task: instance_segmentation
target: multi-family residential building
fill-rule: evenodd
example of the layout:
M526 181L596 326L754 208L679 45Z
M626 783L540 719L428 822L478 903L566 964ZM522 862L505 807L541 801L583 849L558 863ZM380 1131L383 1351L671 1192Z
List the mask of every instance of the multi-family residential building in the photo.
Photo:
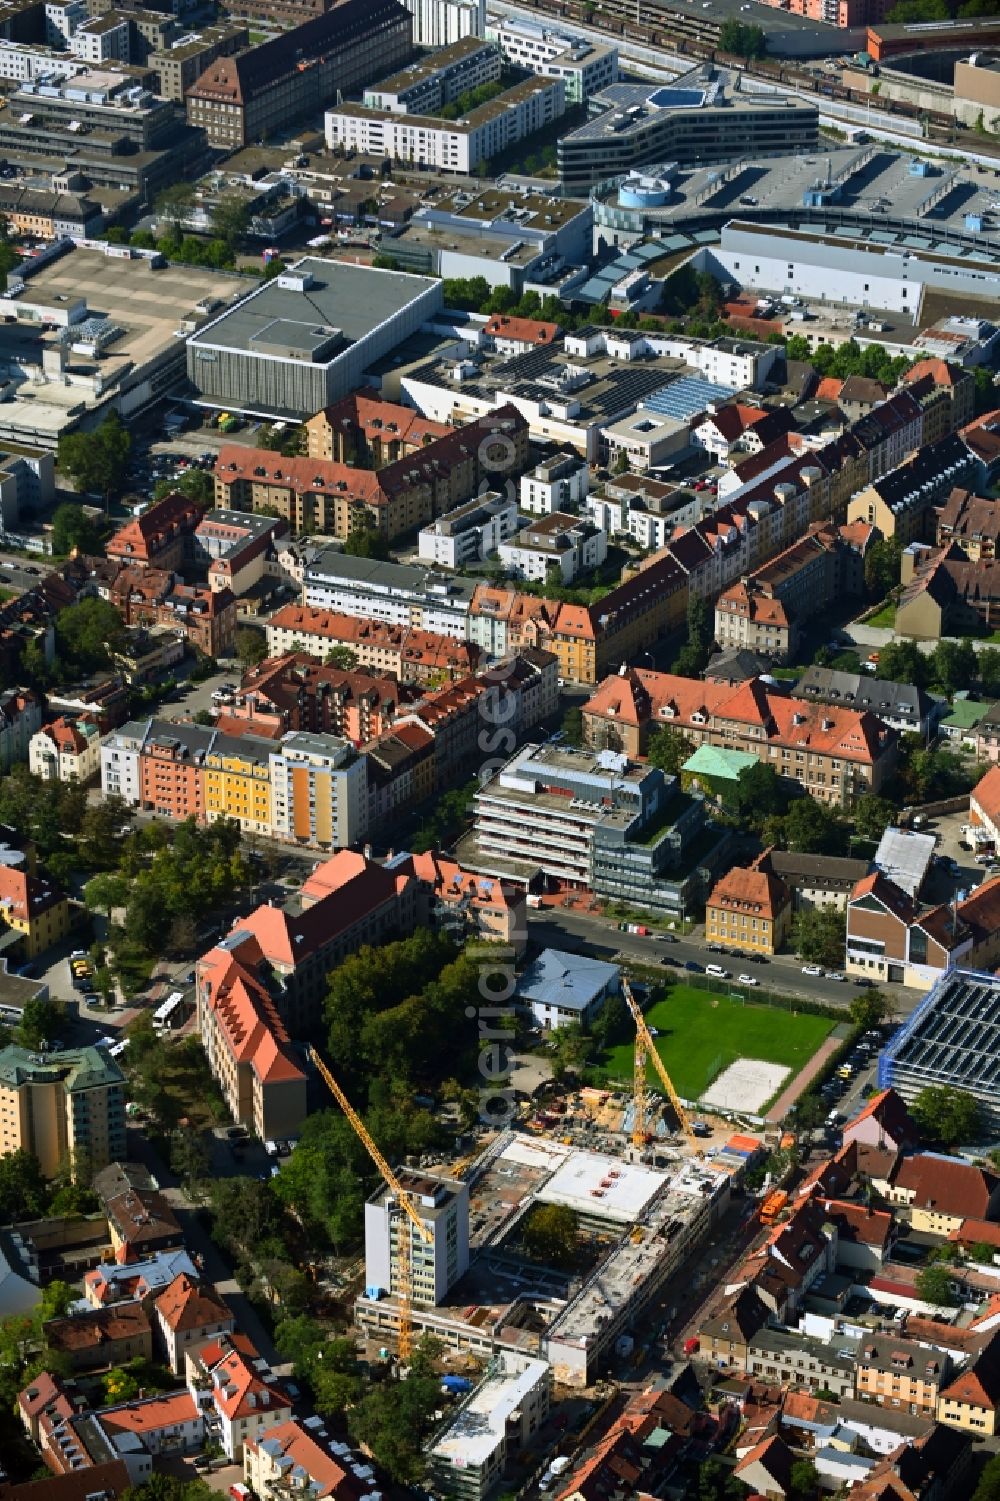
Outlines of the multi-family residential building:
M23 854L0 845L0 922L19 936L17 946L25 959L32 959L63 939L70 930L71 917L67 895L48 878L35 874L30 870Z
M237 724L251 733L279 736L290 731L304 731L325 736L339 736L359 748L391 728L402 706L417 696L417 690L402 687L396 675L373 675L322 664L303 650L271 657L245 673L239 691L220 717L220 727L232 734Z
M814 523L802 538L720 595L715 605L715 635L721 649L733 647L762 652L779 660L786 660L794 653L804 622L827 607L832 600L863 590L863 576L856 553L841 542L837 529L830 523Z
M202 508L181 492L173 492L152 503L146 509L119 528L107 544L106 553L109 559L131 568L152 568L172 572L179 569L190 546L190 540L202 516Z
M479 644L462 640L454 635L356 616L320 607L289 605L272 614L265 627L269 652L274 656L306 653L321 659L340 646L351 652L359 669L393 676L403 683L438 682L468 675L476 666L480 653Z
M469 563L483 562L514 536L518 527L518 512L516 498L496 492L487 493L468 501L441 516L421 529L419 534L418 555L421 560L439 567L458 569Z
M101 783L104 796L117 795L133 806L179 821L192 816L202 820L204 813L204 792L202 772L205 756L217 737L216 730L199 725L150 720L130 722L104 740L101 747Z
M152 1330L148 1314L140 1300L118 1302L112 1305L46 1321L43 1327L47 1346L64 1357L73 1372L125 1364L132 1360L151 1361L153 1354Z
M390 1295L399 1293L399 1236L409 1236L411 1247L412 1296L415 1305L437 1307L469 1267L469 1191L466 1182L404 1169L398 1174L402 1189L431 1236L426 1241L407 1215L398 1213L393 1191L383 1182L365 1204L365 1287Z
M772 871L791 892L793 912L829 907L844 911L854 887L868 872L868 861L844 857L817 855L771 849L761 857L761 868Z
M491 101L469 111L464 118L453 122L419 114L390 114L364 105L345 103L325 111L325 136L328 148L375 152L424 166L467 175L508 148L559 119L566 110L565 85L561 78L530 78L514 85Z
M183 105L187 91L217 58L234 54L247 48L249 44L249 33L245 26L234 24L208 26L194 34L188 32L151 52L147 60L149 68L158 76L157 93L164 98Z
M864 1335L857 1353L856 1396L890 1407L895 1406L932 1415L937 1415L941 1391L946 1385L953 1365L947 1351L891 1334L882 1338L875 1335Z
M139 1165L115 1160L94 1175L93 1186L108 1222L115 1259L123 1263L142 1261L157 1253L184 1247L184 1234L181 1225L164 1195L159 1191L148 1171Z
M238 1332L224 1335L185 1355L187 1389L202 1415L207 1433L217 1441L230 1462L242 1463L244 1443L252 1439L259 1441L269 1430L289 1421L292 1414L291 1399L275 1379L248 1338Z
M903 1159L893 1175L885 1195L890 1203L907 1206L912 1230L935 1235L948 1235L960 1229L965 1218L994 1219L1000 1209L1000 1178L987 1168L970 1163L961 1158L921 1151Z
M1000 561L995 559L969 560L960 545L954 543L944 549L931 549L914 544L903 552L901 572L903 587L897 607L895 630L898 635L919 640L939 640L942 636L976 634L992 629L1000 606Z
M979 495L961 486L956 486L937 512L934 542L939 547L950 547L953 543L958 545L965 556L972 562L992 561L1000 557L998 546L1000 539L1000 502L993 497Z
M607 557L607 535L589 520L561 512L553 512L535 521L508 540L500 542L497 550L501 564L509 574L535 582L545 582L552 577L559 584L568 586L578 574L594 571Z
M37 1158L44 1176L52 1178L66 1167L89 1182L92 1172L125 1153L124 1077L116 1062L91 1046L42 1057L12 1044L0 1051L0 1131L3 1154L24 1150Z
M217 56L186 91L188 123L204 129L211 146L233 149L276 132L324 104L336 89L349 94L386 69L401 65L412 52L412 23L406 10L394 0L348 0L235 56Z
M166 625L181 633L204 654L215 657L231 655L235 638L236 622L236 599L228 587L217 589L183 583L175 574L158 568L130 566L121 570L110 587L109 599L121 612L127 626L149 626Z
M975 413L975 398L976 382L972 371L940 358L929 358L916 361L901 377L901 383L910 389L924 408L923 442L928 443L936 442L948 432L956 432L972 421ZM932 409L933 403L929 388L943 397L948 410L947 419L937 416Z
M273 830L273 817L271 791L270 758L274 747L270 740L251 734L232 735L216 733L210 745L206 748L201 767L205 821L212 822L223 819L234 819L245 832L266 835Z
M814 665L807 668L792 689L792 697L813 702L828 703L876 714L879 719L900 733L915 733L926 739L936 724L941 712L941 704L915 685L878 678L867 672L851 673Z
M211 510L202 515L194 531L191 544L193 560L196 565L207 567L208 585L215 593L227 588L236 598L245 595L265 578L279 579L283 576L277 557L278 548L286 544L288 524L278 517L225 510Z
M463 640L467 639L467 620L476 584L475 580L433 571L425 565L412 566L360 558L326 549L306 565L302 598L305 607L426 631ZM269 649L286 649L286 644L269 641Z
M573 452L559 452L544 460L519 479L519 506L522 511L535 515L548 515L554 512L576 511L587 498L589 479L589 465Z
M735 865L717 881L706 900L706 937L726 949L774 954L782 948L791 927L792 901L791 892L782 880L766 865L766 857L762 857L747 869Z
M14 764L28 761L31 738L40 729L42 720L42 707L40 697L30 688L12 688L0 692L0 772L7 772Z
M498 80L502 70L502 58L495 44L482 38L470 36L447 45L417 62L409 64L391 76L365 86L363 97L364 105L396 114L437 115L444 106L457 102L462 94Z
M390 402L374 391L359 390L315 413L305 423L308 457L378 470L402 458L414 455L451 432L447 424L430 421L412 408Z
M548 1362L505 1350L492 1363L489 1372L446 1429L437 1437L428 1454L429 1471L439 1492L468 1501L485 1501L503 1478L509 1457L529 1451L548 1415L552 1379Z
M37 732L30 740L28 762L31 773L47 781L73 781L86 782L100 771L101 757L101 737L98 725L88 718L71 719L61 715Z
M351 744L332 735L294 731L283 736L279 746L271 748L269 759L270 797L270 829L276 837L303 843L325 850L338 850L362 840L368 828L368 789L366 760Z
M679 729L697 745L707 744L751 754L773 766L778 775L797 783L823 802L849 807L865 792L878 792L890 775L895 764L897 736L871 713L805 703L770 691L759 678L732 688L729 684L695 680L631 668L605 679L583 707L584 741L594 750L612 749L633 757L646 754L650 734L659 724Z
M852 1397L855 1389L855 1365L852 1353L831 1349L827 1342L799 1335L783 1330L764 1327L749 1339L746 1363L746 1373L769 1385L822 1388L840 1397Z
M950 435L934 446L919 448L919 438L913 447L920 449L909 457L903 456L897 465L885 471L851 499L847 509L847 523L861 521L875 525L883 537L897 538L904 547L914 541L932 541L935 533L936 507L958 486L971 480L976 467L975 458L958 435ZM856 432L866 422L874 422L885 408L879 407L854 427Z
M959 965L982 969L993 968L1000 954L1000 880L990 879L955 902L928 907L878 870L857 883L847 907L846 972L875 982L899 979L916 988L927 990L945 973Z
M485 34L497 43L504 57L516 67L523 68L544 77L561 77L565 84L567 104L582 104L618 79L618 51L530 21L511 16L501 19L492 15Z
M412 874L419 883L431 920L445 926L463 924L470 936L501 943L520 953L527 944L527 909L524 891L511 883L478 875L465 870L456 862L434 851L421 854L401 853L386 861L386 869Z

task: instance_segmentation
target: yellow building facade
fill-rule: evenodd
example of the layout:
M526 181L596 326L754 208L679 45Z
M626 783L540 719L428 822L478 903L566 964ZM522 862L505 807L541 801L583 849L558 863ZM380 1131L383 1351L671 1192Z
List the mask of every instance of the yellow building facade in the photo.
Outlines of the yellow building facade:
M269 757L273 748L271 742L248 736L235 740L223 736L205 757L203 771L204 806L206 819L210 822L226 819L236 820L244 832L268 835L272 829L272 801Z

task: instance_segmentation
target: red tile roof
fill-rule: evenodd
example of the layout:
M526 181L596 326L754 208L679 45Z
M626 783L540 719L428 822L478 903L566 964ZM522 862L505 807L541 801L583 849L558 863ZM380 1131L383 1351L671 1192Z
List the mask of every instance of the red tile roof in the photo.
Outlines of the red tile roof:
M560 332L560 326L556 323L542 321L501 314L493 314L482 330L487 337L532 344L536 346L547 346L553 344Z
M978 812L992 824L1000 823L1000 766L992 766L980 780L971 793L970 803L973 813Z
M1000 1186L1000 1178L986 1169L955 1158L929 1153L921 1153L904 1159L896 1175L893 1187L913 1192L913 1206L952 1216L988 1218L992 1198Z
M210 1325L233 1320L232 1311L210 1284L200 1285L181 1272L155 1302L156 1309L165 1324L174 1333L204 1328Z

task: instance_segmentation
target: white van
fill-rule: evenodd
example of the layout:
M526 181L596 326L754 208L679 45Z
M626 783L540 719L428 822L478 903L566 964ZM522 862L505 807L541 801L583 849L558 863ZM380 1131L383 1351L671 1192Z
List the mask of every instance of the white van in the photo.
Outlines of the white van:
M722 979L727 979L731 978L731 972L727 970L721 965L714 963L706 965L705 970L706 975Z

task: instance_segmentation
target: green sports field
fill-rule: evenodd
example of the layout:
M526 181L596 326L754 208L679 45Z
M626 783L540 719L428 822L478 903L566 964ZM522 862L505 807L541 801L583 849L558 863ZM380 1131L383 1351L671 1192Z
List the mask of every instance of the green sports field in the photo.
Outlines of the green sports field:
M834 1022L828 1018L733 1001L727 995L716 995L679 983L646 1013L647 1024L659 1034L654 1041L680 1096L696 1101L719 1073L740 1057L789 1066L796 1073L805 1065L832 1031ZM610 1076L630 1082L633 1068L633 1044L626 1043L608 1051L603 1062ZM657 1083L653 1068L648 1069L651 1082Z

